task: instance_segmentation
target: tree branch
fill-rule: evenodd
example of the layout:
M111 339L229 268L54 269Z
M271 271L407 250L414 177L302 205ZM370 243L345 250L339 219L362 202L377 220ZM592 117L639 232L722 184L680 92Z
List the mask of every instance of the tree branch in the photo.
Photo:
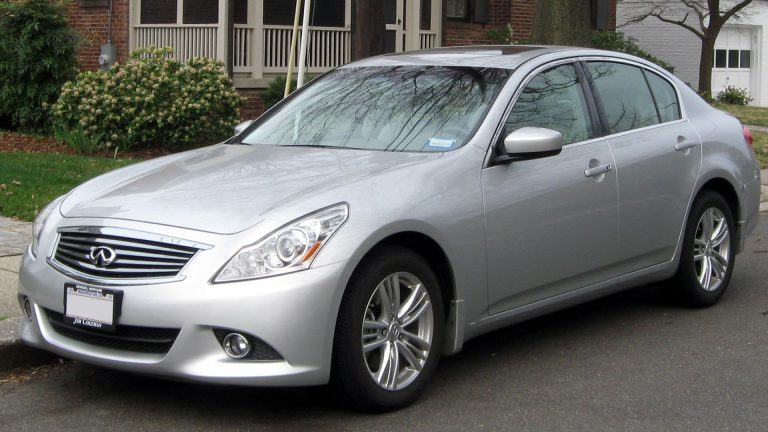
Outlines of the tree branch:
M725 23L732 17L747 6L752 3L753 0L743 0L725 13L722 17L721 23Z
M678 20L670 19L665 17L660 13L657 14L652 12L650 15L655 17L663 22L677 25L688 30L694 34L701 39L704 39L704 34L702 30L699 30L688 24L685 21L689 15L688 13L684 16L682 20Z

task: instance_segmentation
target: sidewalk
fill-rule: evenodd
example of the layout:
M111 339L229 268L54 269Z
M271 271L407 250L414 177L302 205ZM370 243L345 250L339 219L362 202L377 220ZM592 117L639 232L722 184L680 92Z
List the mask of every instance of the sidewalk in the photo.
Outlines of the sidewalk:
M16 297L18 273L22 255L31 241L32 233L32 224L27 222L15 221L0 216L0 371L13 367L38 363L45 357L44 352L22 346L18 339L18 327L21 320L22 312L18 304ZM760 211L768 214L768 169L761 171L762 182Z
M51 359L52 355L22 345L18 337L18 328L23 315L16 298L16 288L20 263L22 254L31 241L32 233L32 224L0 217L0 371L16 367L36 365Z

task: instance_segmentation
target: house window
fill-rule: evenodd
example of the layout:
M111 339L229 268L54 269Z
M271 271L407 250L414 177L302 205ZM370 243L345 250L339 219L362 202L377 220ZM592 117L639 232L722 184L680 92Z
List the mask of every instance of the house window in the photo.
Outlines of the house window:
M715 57L714 68L726 68L730 69L741 68L751 68L751 50L735 50L717 49L715 52Z
M750 50L741 50L740 53L740 67L743 68L750 68L750 54L751 56Z
M183 0L183 24L213 24L218 23L218 16L219 12L218 8L219 0Z
M140 20L141 24L177 24L178 0L141 0L140 9L141 7ZM182 0L182 24L218 24L219 4L218 0ZM234 0L234 22L237 24L247 24L248 16L248 0Z
M446 14L447 18L451 18L464 19L468 18L468 0L447 0L446 9Z
M141 24L175 24L177 21L177 0L141 0L141 12L140 16Z
M420 9L420 30L431 30L431 22L432 14L431 12L432 0L421 0Z
M316 0L312 2L310 12L310 25L324 27L345 27L345 0ZM295 2L283 0L264 0L263 5L263 11L264 23L268 25L293 25L295 9Z

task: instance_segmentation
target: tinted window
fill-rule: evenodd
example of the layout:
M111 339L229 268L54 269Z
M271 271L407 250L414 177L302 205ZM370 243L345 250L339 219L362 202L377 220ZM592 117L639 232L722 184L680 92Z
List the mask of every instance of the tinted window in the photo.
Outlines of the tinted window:
M659 120L654 102L647 84L640 68L624 64L603 62L589 62L588 68L596 90L602 102L609 133L617 133L658 124Z
M666 80L651 72L644 71L648 81L651 90L662 122L666 122L681 119L677 96L674 87Z
M460 148L472 136L509 76L509 70L485 68L417 66L392 66L388 67L363 67L338 69L316 80L260 123L242 142L249 144L257 144L342 147L389 151L440 152Z
M571 65L564 65L546 71L535 76L528 84L517 100L505 124L505 133L510 133L522 127L539 127L553 129L563 134L565 144L586 140L592 135L590 120L582 88L579 82L575 68Z

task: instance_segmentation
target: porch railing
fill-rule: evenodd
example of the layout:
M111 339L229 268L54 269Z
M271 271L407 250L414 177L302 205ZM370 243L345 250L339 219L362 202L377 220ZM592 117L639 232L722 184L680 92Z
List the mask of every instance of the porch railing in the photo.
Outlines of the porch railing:
M262 73L282 73L288 69L292 26L268 25L263 26L261 41L256 38L256 28L241 24L235 26L233 33L233 71L240 73L251 73L259 66ZM135 49L152 45L173 47L176 58L185 61L195 57L223 58L227 54L219 52L222 48L218 42L218 25L135 25ZM307 62L309 73L321 73L351 61L351 30L341 27L311 27L308 42ZM421 49L429 49L438 45L437 32L421 31L419 35L419 45ZM260 65L254 56L258 56L261 51L262 61ZM261 50L254 50L259 47L253 43L261 43ZM296 58L295 65L299 62Z
M320 73L341 65L350 61L350 30L339 27L310 27L307 51L307 67L309 73ZM283 72L288 69L292 32L292 26L264 25L264 48L264 72ZM297 37L301 38L301 30ZM294 65L298 63L296 58Z
M235 25L233 33L233 72L250 72L253 66L252 52L252 48L254 29L243 25Z
M136 49L153 45L162 47L169 46L174 48L174 57L180 60L185 61L195 57L206 57L217 58L217 24L211 25L139 25L135 27Z
M437 46L436 41L437 43L437 33L430 31L423 31L423 29L420 33L420 49L429 49L433 48Z

